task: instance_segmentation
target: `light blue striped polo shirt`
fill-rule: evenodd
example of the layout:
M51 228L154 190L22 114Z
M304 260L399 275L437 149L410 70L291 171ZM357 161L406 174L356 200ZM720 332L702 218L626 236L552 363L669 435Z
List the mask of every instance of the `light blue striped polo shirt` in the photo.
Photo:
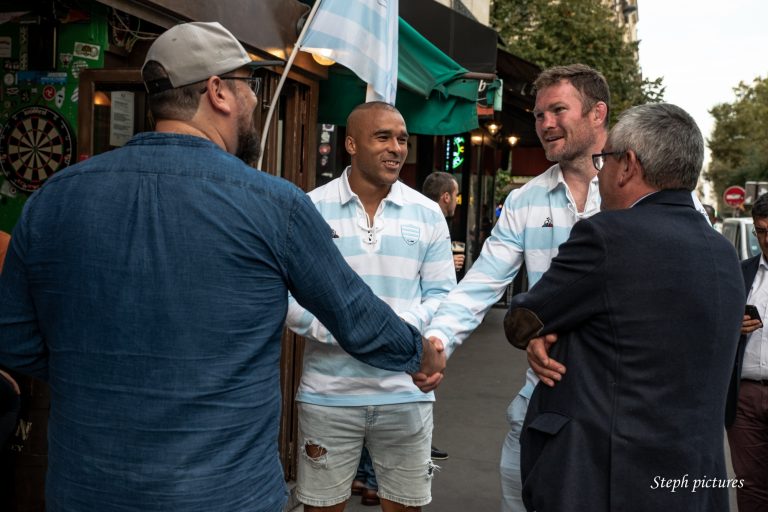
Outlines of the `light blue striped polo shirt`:
M438 204L400 182L395 183L375 214L373 228L369 229L367 217L361 201L348 185L349 166L341 177L309 193L310 198L333 230L336 244L346 260L380 298L388 304L406 321L423 331L431 320L440 303L456 285L448 226ZM378 369L354 359L341 349L326 328L291 298L286 323L291 330L308 338L304 354L303 372L296 400L326 406L350 406L379 405L434 400L434 394L420 392L408 374Z
M557 255L559 246L569 237L572 226L579 220L598 213L600 202L597 176L591 180L584 212L578 213L559 166L556 164L518 189L512 191L506 199L499 219L485 243L478 259L464 277L439 308L425 334L441 339L445 345L448 356L474 331L491 307L500 299L508 284L512 282L524 260L530 287L536 283L549 267L552 259ZM529 368L526 377L527 382L535 384L538 380Z

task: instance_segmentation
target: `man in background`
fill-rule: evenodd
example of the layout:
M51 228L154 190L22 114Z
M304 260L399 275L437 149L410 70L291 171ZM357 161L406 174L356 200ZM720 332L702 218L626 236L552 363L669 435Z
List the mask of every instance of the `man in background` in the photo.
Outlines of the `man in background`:
M457 206L459 190L458 184L454 177L448 173L440 171L436 171L429 174L425 180L421 190L423 194L437 203L444 215L447 221L453 217ZM460 253L453 253L454 265L456 272L460 272L463 267L465 259L465 255Z
M430 199L436 202L440 208L450 226L450 221L453 217L458 203L459 187L455 178L450 173L439 171L434 171L427 176L422 187L422 193ZM452 242L453 261L456 274L460 273L464 266L465 256L463 249L459 251L453 249L454 245ZM433 460L444 460L448 458L448 452L433 445L431 448L431 456Z
M704 204L702 207L706 213L708 219L710 223L718 232L722 232L722 220L717 215L714 207L708 204Z
M757 198L752 208L753 230L761 250L761 254L743 261L741 266L747 297L747 304L755 308L744 316L733 375L729 390L726 411L726 424L733 468L737 478L743 479L743 486L736 488L738 512L755 512L768 510L768 330L764 329L763 319L768 317L768 214L768 193Z

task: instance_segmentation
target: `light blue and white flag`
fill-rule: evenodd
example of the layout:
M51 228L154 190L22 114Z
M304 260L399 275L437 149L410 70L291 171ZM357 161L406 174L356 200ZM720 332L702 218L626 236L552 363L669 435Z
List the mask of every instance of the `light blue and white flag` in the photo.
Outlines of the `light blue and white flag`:
M369 85L366 101L379 100L394 104L396 96L398 52L398 0L318 0L321 2L301 44L301 50L331 59L350 69Z

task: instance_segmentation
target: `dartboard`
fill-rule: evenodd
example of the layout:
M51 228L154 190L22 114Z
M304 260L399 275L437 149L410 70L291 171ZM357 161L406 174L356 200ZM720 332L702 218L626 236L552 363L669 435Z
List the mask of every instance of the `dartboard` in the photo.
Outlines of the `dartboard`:
M8 180L21 190L32 191L38 189L52 174L69 165L74 149L74 141L66 121L59 113L45 107L33 106L19 110L12 114L0 133L0 165Z

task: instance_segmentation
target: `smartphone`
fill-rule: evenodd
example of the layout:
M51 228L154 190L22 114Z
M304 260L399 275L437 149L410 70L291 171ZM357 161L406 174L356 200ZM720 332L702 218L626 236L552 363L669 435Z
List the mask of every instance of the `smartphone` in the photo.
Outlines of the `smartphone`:
M762 321L758 311L756 307L753 305L747 304L745 307L745 314L751 318L752 319L756 319Z

